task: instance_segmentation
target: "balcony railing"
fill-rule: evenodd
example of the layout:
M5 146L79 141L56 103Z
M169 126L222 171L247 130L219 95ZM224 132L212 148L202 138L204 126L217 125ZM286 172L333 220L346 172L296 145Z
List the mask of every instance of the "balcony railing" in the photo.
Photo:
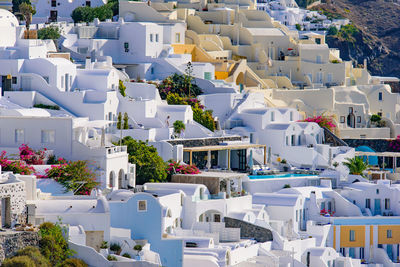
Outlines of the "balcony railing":
M113 154L124 152L127 152L127 146L113 146L115 147L111 147L107 148L107 153L108 155Z

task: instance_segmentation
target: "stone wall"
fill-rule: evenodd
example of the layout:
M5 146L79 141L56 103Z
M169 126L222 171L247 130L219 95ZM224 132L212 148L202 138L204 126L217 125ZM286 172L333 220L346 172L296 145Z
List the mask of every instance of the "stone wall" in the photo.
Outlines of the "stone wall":
M272 232L268 229L259 226L246 222L232 218L226 217L224 217L225 227L228 228L239 228L241 229L240 233L240 237L243 238L248 238L246 239L252 238L259 242L263 242L272 241L273 237Z
M39 236L37 232L32 232L14 231L8 230L5 232L0 232L0 262L7 258L14 256L17 251L24 248L28 246L39 246Z
M185 147L190 147L211 146L215 146L220 144L218 143L229 141L240 141L242 140L240 136L231 136L227 137L223 137L203 138L195 139L175 140L168 140L167 142L174 146L175 145L182 145Z
M0 184L0 199L9 199L9 206L6 212L10 212L11 218L10 217L11 222L9 226L13 226L17 223L22 224L26 222L26 195L25 182L20 181L16 179L14 175L5 183ZM7 221L6 224L9 224Z
M367 146L371 148L377 152L384 152L389 151L389 144L392 139L343 139L343 141L347 143L350 147L354 147L355 148L361 146Z

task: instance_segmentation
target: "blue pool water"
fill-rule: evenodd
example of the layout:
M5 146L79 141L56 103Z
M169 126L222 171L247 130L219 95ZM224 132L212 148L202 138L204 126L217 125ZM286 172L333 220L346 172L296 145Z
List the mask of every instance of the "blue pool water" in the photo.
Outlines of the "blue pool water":
M249 175L248 177L251 179L266 179L283 178L300 177L318 177L318 175L306 174L284 173L286 174L281 174L263 175Z

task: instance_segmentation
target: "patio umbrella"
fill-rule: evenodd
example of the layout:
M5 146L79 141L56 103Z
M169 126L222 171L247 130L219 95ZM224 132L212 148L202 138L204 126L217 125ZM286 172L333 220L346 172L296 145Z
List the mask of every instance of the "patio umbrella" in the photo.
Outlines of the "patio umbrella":
M251 170L254 164L253 161L253 150L250 150L249 161L248 165Z

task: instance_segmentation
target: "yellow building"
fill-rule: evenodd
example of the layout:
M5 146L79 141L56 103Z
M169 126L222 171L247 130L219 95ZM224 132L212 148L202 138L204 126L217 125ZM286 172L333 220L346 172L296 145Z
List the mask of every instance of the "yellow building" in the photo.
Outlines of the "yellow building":
M400 258L400 217L389 217L366 217L344 218L335 218L333 221L333 234L332 238L333 242L333 248L344 256L360 259L369 262L374 262L375 257L380 257L385 253L394 262L399 262Z

